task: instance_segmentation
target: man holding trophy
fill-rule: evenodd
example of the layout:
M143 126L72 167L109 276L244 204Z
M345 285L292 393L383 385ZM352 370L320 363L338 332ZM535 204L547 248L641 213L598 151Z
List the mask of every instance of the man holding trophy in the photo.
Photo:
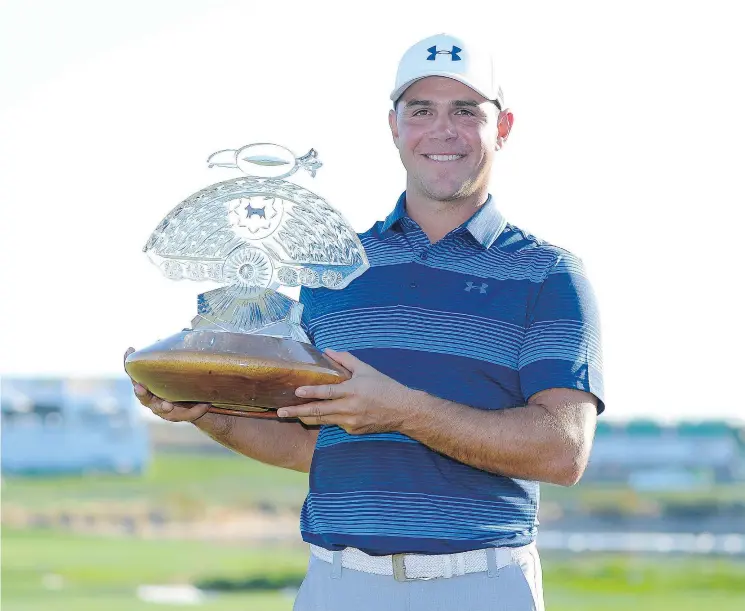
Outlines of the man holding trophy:
M295 603L295 610L543 610L541 571L536 546L539 481L571 486L581 478L591 449L597 414L604 410L599 322L593 292L578 258L511 225L501 215L487 187L494 158L509 137L514 115L505 106L491 57L462 39L442 34L418 42L405 53L399 65L389 118L391 133L407 173L406 189L388 217L355 239L324 201L274 178L233 181L184 203L210 205L228 229L223 250L191 256L171 245L188 223L169 215L146 248L168 276L211 274L231 286L201 296L193 329L125 358L139 401L165 420L190 422L223 445L261 462L310 473L309 492L300 517L302 537L311 547L309 569ZM212 165L307 168L314 158L253 153L250 147L225 153ZM300 286L302 310L273 296L273 283ZM181 396L173 390L177 371L200 382ZM235 383L217 384L215 372L230 372ZM242 397L228 399L226 387L243 389ZM197 228L214 218L200 211ZM302 220L313 208L321 210L312 222ZM324 241L335 241L341 246L324 248ZM315 231L319 223L333 230Z

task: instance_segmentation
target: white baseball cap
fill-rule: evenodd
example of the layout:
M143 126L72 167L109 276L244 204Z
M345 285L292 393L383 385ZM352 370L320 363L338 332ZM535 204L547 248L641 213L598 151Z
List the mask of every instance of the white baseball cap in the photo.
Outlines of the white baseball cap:
M457 37L443 33L429 37L415 44L406 51L399 63L394 91L389 95L394 104L409 86L420 79L430 76L440 76L454 79L461 82L486 98L495 102L500 110L504 109L503 93L496 77L492 56L487 52Z

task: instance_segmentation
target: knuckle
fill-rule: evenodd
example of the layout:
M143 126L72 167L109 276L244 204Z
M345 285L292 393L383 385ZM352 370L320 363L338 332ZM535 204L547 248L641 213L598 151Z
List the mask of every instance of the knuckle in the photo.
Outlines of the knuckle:
M188 421L193 422L205 414L206 414L209 409L209 404L199 404L192 407L189 411Z
M168 403L159 399L155 398L150 398L148 405L152 411L159 415L165 414L170 412L172 408Z
M324 421L323 414L320 405L313 405L310 410L311 416L321 425Z
M358 435L364 433L364 427L360 425L358 421L350 421L344 426L347 432L352 435Z

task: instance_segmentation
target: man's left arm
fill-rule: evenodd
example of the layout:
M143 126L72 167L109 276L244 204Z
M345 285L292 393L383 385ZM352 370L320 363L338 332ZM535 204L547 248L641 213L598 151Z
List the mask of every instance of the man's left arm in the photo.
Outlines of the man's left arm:
M446 400L406 387L347 353L326 352L353 373L352 379L336 386L303 387L297 390L298 395L322 400L279 412L299 417L308 424L336 424L352 434L399 431L448 456L477 468L513 477L567 485L576 484L586 467L593 439L597 415L604 409L600 328L595 296L580 260L567 251L561 251L547 271L528 313L526 331L519 355L518 372L523 396L528 398L525 405L502 409L480 409Z
M298 388L297 394L305 398L316 398L320 401L281 409L278 414L283 417L298 417L308 425L337 425L351 434L362 434L397 431L421 442L434 450L476 468L516 478L571 485L579 480L587 463L595 429L597 401L592 394L574 389L552 388L535 393L525 406L498 410L484 410L452 402L406 387L349 354L327 350L326 354L353 372L352 380L339 384Z
M597 400L593 395L576 389L554 388L535 393L525 406L498 410L482 410L438 399L428 395L418 398L423 407L416 419L412 418L403 432L437 451L477 468L515 478L534 480L568 486L579 482L587 464L594 435L597 416Z

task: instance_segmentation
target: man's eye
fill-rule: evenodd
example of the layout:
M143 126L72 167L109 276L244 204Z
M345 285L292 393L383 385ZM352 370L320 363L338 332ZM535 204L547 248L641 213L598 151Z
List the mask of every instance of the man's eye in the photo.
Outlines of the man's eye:
M424 116L428 111L425 109L422 109L415 111L412 116Z
M459 114L463 116L475 116L474 113L469 110L465 109L460 109L455 113L458 114Z

